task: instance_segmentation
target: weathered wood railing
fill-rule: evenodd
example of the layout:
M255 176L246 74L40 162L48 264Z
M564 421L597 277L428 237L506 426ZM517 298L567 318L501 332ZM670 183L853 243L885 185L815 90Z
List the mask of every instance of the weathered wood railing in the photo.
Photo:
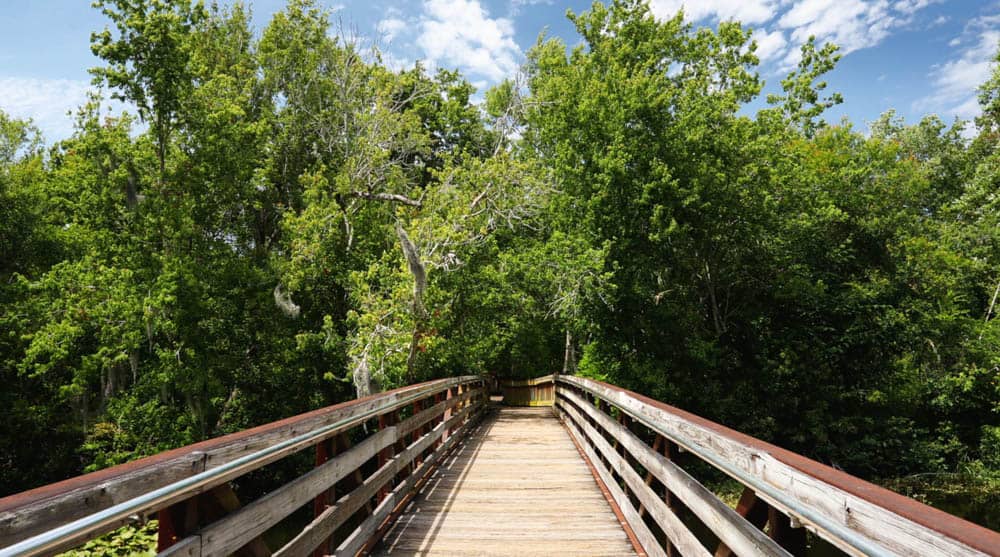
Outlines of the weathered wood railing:
M53 554L156 512L159 519L158 551L166 555L256 555L272 553L260 536L301 508L313 505L313 520L274 554L285 556L324 553L352 556L376 542L392 519L429 474L441 457L470 426L468 422L485 408L488 398L482 378L472 376L432 381L344 403L0 499L0 556ZM229 482L251 471L315 446L315 468L242 507Z
M1000 535L811 460L659 402L609 384L572 376L555 376L556 409L582 451L586 454L640 545L648 555L742 556L803 554L806 549L806 529L850 555L1000 555ZM678 452L686 452L742 483L745 489L735 511L678 465ZM700 521L714 536L710 540L689 526Z
M521 380L507 380L500 383L504 404L510 406L552 406L555 398L553 376L549 375L540 378Z

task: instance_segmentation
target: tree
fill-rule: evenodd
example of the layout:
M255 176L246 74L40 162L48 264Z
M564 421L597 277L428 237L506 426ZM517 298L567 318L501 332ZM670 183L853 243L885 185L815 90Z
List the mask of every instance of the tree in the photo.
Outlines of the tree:
M161 186L166 178L167 149L181 103L192 88L192 77L189 65L189 50L192 44L188 39L192 29L208 16L201 2L193 3L189 0L97 0L94 5L116 26L116 34L107 28L91 35L91 49L96 56L106 61L110 65L91 69L96 84L106 84L115 91L112 97L135 104L143 120L148 122L156 143Z
M828 109L843 102L843 97L837 92L823 99L820 95L827 86L825 81L815 82L818 78L832 70L840 59L836 52L840 49L836 44L828 43L817 50L815 37L811 36L802 46L798 68L790 73L781 83L784 95L769 95L767 101L772 104L780 105L780 110L793 126L800 130L807 137L813 137L818 129L826 126L825 121L816 119Z

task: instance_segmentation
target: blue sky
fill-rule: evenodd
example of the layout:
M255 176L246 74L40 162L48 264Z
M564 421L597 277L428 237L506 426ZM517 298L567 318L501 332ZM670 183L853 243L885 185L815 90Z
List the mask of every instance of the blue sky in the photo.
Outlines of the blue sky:
M970 118L978 114L974 89L987 78L1000 38L1000 0L650 0L651 8L658 17L669 17L682 7L696 24L710 26L727 19L737 19L756 29L766 90L772 90L796 60L797 47L810 35L841 45L845 56L829 78L830 90L843 92L845 103L831 112L828 119L836 120L845 115L861 127L891 107L911 122L933 112L949 121L956 117ZM483 89L514 72L542 30L573 45L580 40L565 16L567 9L577 12L589 8L589 1L531 0L344 0L328 2L339 20L361 35L377 38L393 64L410 65L417 59L432 67L458 68L477 86ZM89 51L89 34L105 26L103 15L90 7L90 0L4 0L0 5L0 109L19 117L32 117L52 142L71 133L71 119L65 113L82 103L90 83L86 69L99 63ZM251 1L258 30L284 5L284 0Z

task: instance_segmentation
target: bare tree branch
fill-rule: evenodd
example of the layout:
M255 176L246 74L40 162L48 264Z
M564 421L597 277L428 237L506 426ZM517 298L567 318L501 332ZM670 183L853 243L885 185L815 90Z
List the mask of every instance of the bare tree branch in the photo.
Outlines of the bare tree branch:
M351 194L356 197L369 200L386 201L397 203L414 207L421 207L423 203L419 200L415 200L399 194L387 193L376 193L361 191L355 191Z

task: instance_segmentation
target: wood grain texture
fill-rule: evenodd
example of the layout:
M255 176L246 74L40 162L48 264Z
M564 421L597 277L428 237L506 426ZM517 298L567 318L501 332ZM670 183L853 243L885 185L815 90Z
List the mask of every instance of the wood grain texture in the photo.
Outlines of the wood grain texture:
M848 554L969 556L1000 555L1000 534L967 522L780 448L641 395L601 382L573 376L558 376L559 389L566 385L582 389L616 406L638 421L755 490L761 498Z
M376 555L438 555L447 556L470 555L636 555L626 535L564 429L549 408L505 408L490 416L455 452L442 462L425 487L387 534L382 545L375 550Z
M444 430L455 427L478 407L461 405L483 391L469 390L464 393L408 418L402 422L385 428L373 434L357 445L289 483L199 531L196 537L200 546L199 555L230 555L256 537L341 479L352 473L381 450L392 445L420 426L439 416L448 408L462 407L448 422L442 423L408 447L404 449L373 476L379 478L376 488L384 484L439 438ZM331 530L350 515L330 513L329 524ZM351 500L344 506L363 505L363 499ZM363 484L359 491L366 491L367 485ZM311 551L315 545L305 549Z
M739 555L755 555L788 556L789 554L759 529L751 524L670 460L656 453L626 428L568 389L560 392L560 407L569 413L576 423L582 426L587 437L630 485L630 489L653 514L658 524L668 533L672 542L686 554L692 553L684 550L691 542L698 543L682 523L656 495L649 486L594 428L578 414L578 409L584 412L621 444L637 461L665 485L723 541ZM574 405L566 405L563 399L571 401Z
M658 496L596 430L592 425L582 418L576 409L559 400L559 409L572 422L569 426L588 453L588 456L598 469L607 484L611 478L608 467L595 457L602 455L609 461L610 468L617 471L641 503L645 506L673 544L680 549L683 555L699 555L703 557L711 556L695 536ZM636 509L614 481L609 486L619 505L649 555L666 554L658 540L647 530Z
M218 438L205 441L0 499L0 547L5 547L97 512L133 499L153 490L214 468L304 433L357 417L358 421L345 424L323 438L329 438L367 419L366 414L374 411L387 412L410 405L414 396L431 396L443 390L465 383L480 383L477 377L468 376L431 381L346 402ZM68 548L131 521L129 516L143 514L160 509L226 482L248 470L241 470L230 475L216 477L213 481L145 508L132 511L125 516L99 524L49 550ZM291 446L253 464L253 468L258 468L321 441L315 438L307 443Z

